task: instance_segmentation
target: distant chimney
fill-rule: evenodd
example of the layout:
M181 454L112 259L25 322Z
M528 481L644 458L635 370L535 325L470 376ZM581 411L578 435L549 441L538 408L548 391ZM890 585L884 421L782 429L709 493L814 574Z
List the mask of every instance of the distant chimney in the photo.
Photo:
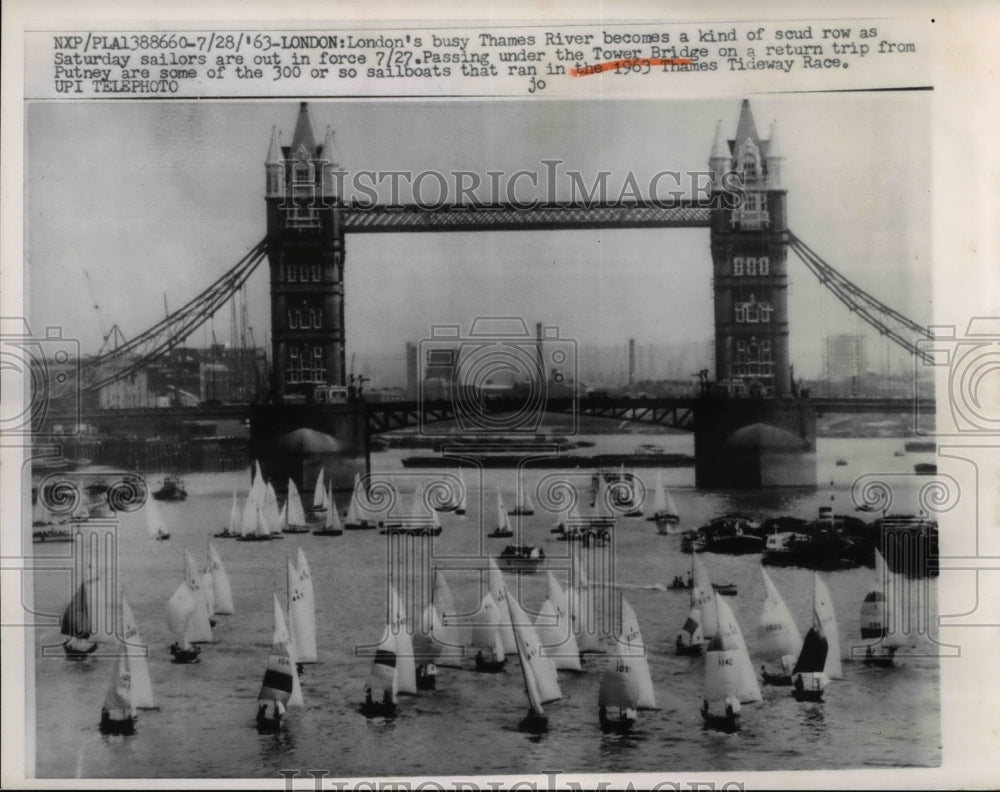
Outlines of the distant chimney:
M628 364L628 383L630 387L634 387L636 380L635 342L634 337L629 339L628 353L629 357Z

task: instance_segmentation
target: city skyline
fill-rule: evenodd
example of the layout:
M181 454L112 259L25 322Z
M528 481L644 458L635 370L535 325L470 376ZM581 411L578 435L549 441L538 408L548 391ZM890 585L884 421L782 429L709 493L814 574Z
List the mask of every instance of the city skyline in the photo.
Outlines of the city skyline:
M264 160L272 127L280 127L289 141L296 102L110 106L28 105L27 217L29 318L37 325L61 324L92 353L113 321L131 338L162 316L164 297L172 309L191 298L253 246L264 231ZM711 258L706 230L489 232L410 235L350 235L345 270L348 357L372 358L397 350L405 339L426 337L434 323L469 325L477 314L514 315L556 326L580 344L620 344L633 337L645 344L701 343L712 338ZM610 196L629 172L643 185L659 170L706 171L717 119L726 138L734 134L738 101L711 102L527 103L472 103L311 102L317 139L331 123L336 135L337 159L346 170L474 171L532 169L544 174L544 159L559 159L591 184L599 171L610 171ZM853 281L922 324L931 323L927 175L907 165L929 148L928 103L921 95L795 99L755 98L751 104L762 135L776 119L789 198L789 226ZM837 332L869 332L797 262L790 265L791 361L799 377L822 373L824 336ZM264 345L268 319L266 275L258 270L248 286L249 313L257 344ZM225 311L188 340L195 345L211 334L229 337L229 313ZM443 150L434 133L460 124L470 132ZM78 203L95 207L97 216L65 211ZM98 311L92 306L84 271L93 281ZM407 141L398 140L400 117L407 121ZM854 129L835 123L846 112Z

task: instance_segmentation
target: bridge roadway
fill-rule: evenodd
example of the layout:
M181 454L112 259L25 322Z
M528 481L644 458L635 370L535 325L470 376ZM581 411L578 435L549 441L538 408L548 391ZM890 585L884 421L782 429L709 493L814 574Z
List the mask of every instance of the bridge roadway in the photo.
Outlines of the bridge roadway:
M575 401L568 397L549 399L543 402L528 403L523 399L490 399L473 404L460 403L461 410L483 409L484 414L518 413L527 410L529 415L541 407L544 412L571 413L576 410L578 415L653 424L692 431L694 418L702 399L692 397L637 398L591 396ZM223 404L191 407L106 409L85 409L78 412L50 410L45 417L45 425L81 423L123 428L131 424L165 424L204 421L249 421L251 404ZM455 403L447 400L429 401L363 401L370 434L374 434L456 418ZM902 414L916 411L915 399L827 398L792 399L767 399L767 404L779 408L808 403L818 414ZM921 400L920 412L934 414L934 400ZM330 405L331 411L340 411L351 405Z

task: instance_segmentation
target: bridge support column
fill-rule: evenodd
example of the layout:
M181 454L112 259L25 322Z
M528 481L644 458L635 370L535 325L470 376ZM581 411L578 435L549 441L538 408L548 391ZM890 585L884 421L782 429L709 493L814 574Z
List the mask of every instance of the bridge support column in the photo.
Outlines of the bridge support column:
M325 405L256 405L251 408L249 456L251 463L259 461L265 477L272 482L279 493L286 488L288 479L294 480L308 506L318 474L323 471L326 481L331 482L334 491L346 492L353 489L355 473L365 475L368 470L369 455L365 406L364 401L345 404Z
M715 398L708 397L697 404L695 415L695 478L697 487L713 489L807 486L816 487L816 412L807 400L750 400Z

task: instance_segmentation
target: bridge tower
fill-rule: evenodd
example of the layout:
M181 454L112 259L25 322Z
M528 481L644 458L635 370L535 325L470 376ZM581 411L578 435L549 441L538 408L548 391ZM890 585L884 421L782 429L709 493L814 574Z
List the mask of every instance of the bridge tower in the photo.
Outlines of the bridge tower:
M311 492L321 471L336 490L351 489L355 473L366 473L368 449L364 408L346 380L344 318L345 207L341 201L333 133L328 126L322 144L317 144L307 102L301 102L290 144L284 147L274 129L265 161L267 230L267 250L270 278L272 358L270 400L251 407L250 453L280 493L290 477L303 492Z
M272 372L272 397L277 401L313 400L317 386L345 386L344 305L343 273L345 246L343 215L336 184L333 134L328 126L323 144L316 144L307 102L301 103L290 146L281 146L277 131L273 129L266 164L267 235L271 301Z
M743 100L735 139L726 141L718 129L708 165L714 174L714 189L721 192L727 185L727 173L737 172L742 178L743 201L733 209L720 205L712 211L710 236L713 265L715 324L716 385L733 395L755 397L788 397L791 393L788 339L787 280L786 260L788 241L786 213L786 192L781 183L781 155L774 125L768 140L759 137L748 100Z

